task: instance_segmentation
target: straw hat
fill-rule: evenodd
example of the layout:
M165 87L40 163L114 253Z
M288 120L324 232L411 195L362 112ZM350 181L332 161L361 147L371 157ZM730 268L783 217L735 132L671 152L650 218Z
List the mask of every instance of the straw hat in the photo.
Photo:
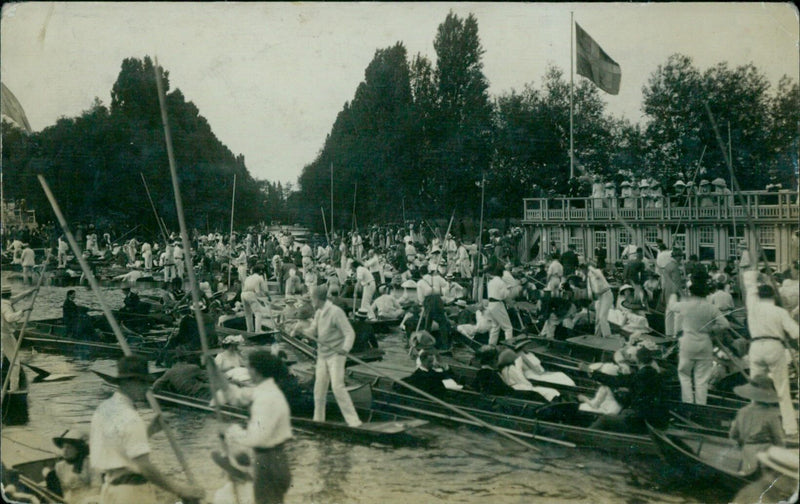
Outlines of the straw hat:
M649 187L649 184L647 180L645 179L644 179L640 181L639 186L641 188Z
M459 307L464 308L468 305L467 304L466 300L461 299L457 299L454 304Z
M722 178L716 178L710 183L713 185L722 187L726 186L726 181Z
M626 181L621 182L620 186L623 187L630 187L632 185L630 181L624 180Z
M606 188L613 188L615 187L613 182L606 182L604 186Z
M367 310L361 309L360 309L355 312L355 317L365 319L368 317L368 313Z
M677 180L674 184L675 187L685 187L686 185L686 183L682 180Z
M633 286L629 284L624 284L620 287L619 292L620 294L627 290L633 290Z
M765 451L757 454L758 459L763 465L780 473L796 480L800 479L798 472L799 467L798 460L800 459L797 449L792 449L775 446L771 446Z
M69 429L59 436L52 438L54 444L59 448L63 448L65 443L72 443L78 445L82 444L88 447L89 439L88 433L75 429Z
M708 180L704 179L700 181L700 186L708 185L710 182Z
M228 335L223 339L222 344L223 346L232 345L240 345L245 343L244 339L242 335Z
M734 387L734 393L739 396L744 398L763 403L775 404L779 403L777 394L774 388L774 384L770 378L764 375L760 375L751 378L749 383Z
M416 288L416 283L414 280L410 279L408 279L401 284L401 287L410 289L412 288Z

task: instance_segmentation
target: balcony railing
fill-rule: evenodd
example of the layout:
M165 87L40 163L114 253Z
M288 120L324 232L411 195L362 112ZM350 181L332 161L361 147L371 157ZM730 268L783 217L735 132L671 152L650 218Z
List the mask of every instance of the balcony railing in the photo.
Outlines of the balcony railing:
M755 219L780 220L790 220L797 222L800 217L800 207L797 193L792 191L769 192L765 191L747 191L741 193L744 203L730 195L718 194L706 194L687 196L665 196L657 199L637 197L633 198L607 198L597 199L588 197L582 198L557 197L551 198L524 198L524 220L537 222L636 221L679 221L687 222L697 220L704 221L745 219L748 213Z

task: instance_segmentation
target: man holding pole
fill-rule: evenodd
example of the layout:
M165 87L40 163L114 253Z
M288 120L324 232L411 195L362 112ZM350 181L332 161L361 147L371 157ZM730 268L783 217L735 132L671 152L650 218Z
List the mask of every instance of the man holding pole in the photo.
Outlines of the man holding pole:
M201 500L204 495L204 489L178 482L167 477L151 463L148 437L157 432L160 426L158 416L148 427L135 409L134 402L144 400L151 381L146 360L136 356L124 356L117 362L117 375L114 379L119 389L108 399L101 403L91 419L90 444L91 448L90 459L92 467L103 476L99 504L136 504L144 502L157 502L154 485L158 486L181 497L184 501Z
M362 424L346 389L344 380L346 356L355 342L355 333L343 310L327 299L327 286L315 286L311 291L311 303L316 311L310 325L306 328L295 327L290 334L294 337L300 330L305 336L315 339L317 343L317 360L314 391L314 421L325 421L326 401L329 382L344 419L349 426L356 427Z
M8 365L15 360L13 355L15 350L17 341L14 336L14 332L18 322L22 321L31 308L27 308L19 311L15 310L14 303L22 298L27 296L35 291L34 289L12 298L12 290L11 286L3 285L1 293L2 297L0 304L0 345L2 348L2 354L8 361ZM10 371L10 374L8 390L12 392L19 388L19 384L21 369L19 362L17 360Z

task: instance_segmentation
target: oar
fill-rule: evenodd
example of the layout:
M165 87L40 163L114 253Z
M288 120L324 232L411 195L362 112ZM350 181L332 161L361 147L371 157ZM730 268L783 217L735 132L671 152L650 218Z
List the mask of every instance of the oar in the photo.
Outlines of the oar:
M33 296L25 319L19 333L13 352L5 379L2 384L2 389L0 389L0 402L4 399L6 390L9 386L11 377L13 373L14 365L18 357L26 328L29 320L45 274L46 268L50 258L51 252L49 248L44 263L44 264L38 280L37 285L33 291Z
M540 451L540 449L510 433L488 423L438 398L407 383L401 379L394 378L383 373L369 364L348 352L346 357L363 366L377 376L391 380L393 383L398 384L438 404L483 427L503 436L524 447L536 451ZM304 333L303 336L315 341L319 345L321 344L317 338L308 335Z
M81 249L70 230L67 222L45 179L41 174L37 176L70 245L103 311L124 354L130 356L132 352L113 314L107 305L101 289L96 279L84 257ZM156 414L173 450L189 480L192 484L197 485L182 451L179 446L161 411L160 407L153 394L152 390L148 389L146 396L148 402Z

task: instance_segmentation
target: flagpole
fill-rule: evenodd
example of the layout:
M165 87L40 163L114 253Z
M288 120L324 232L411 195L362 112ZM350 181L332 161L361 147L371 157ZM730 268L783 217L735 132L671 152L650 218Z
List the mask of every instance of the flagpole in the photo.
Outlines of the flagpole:
M571 11L570 24L570 94L569 99L570 109L569 113L570 125L570 150L569 154L570 160L570 180L574 175L574 159L573 136L573 89L574 85L573 70L574 49L573 44L574 37L573 34L574 25L573 16L573 11Z

